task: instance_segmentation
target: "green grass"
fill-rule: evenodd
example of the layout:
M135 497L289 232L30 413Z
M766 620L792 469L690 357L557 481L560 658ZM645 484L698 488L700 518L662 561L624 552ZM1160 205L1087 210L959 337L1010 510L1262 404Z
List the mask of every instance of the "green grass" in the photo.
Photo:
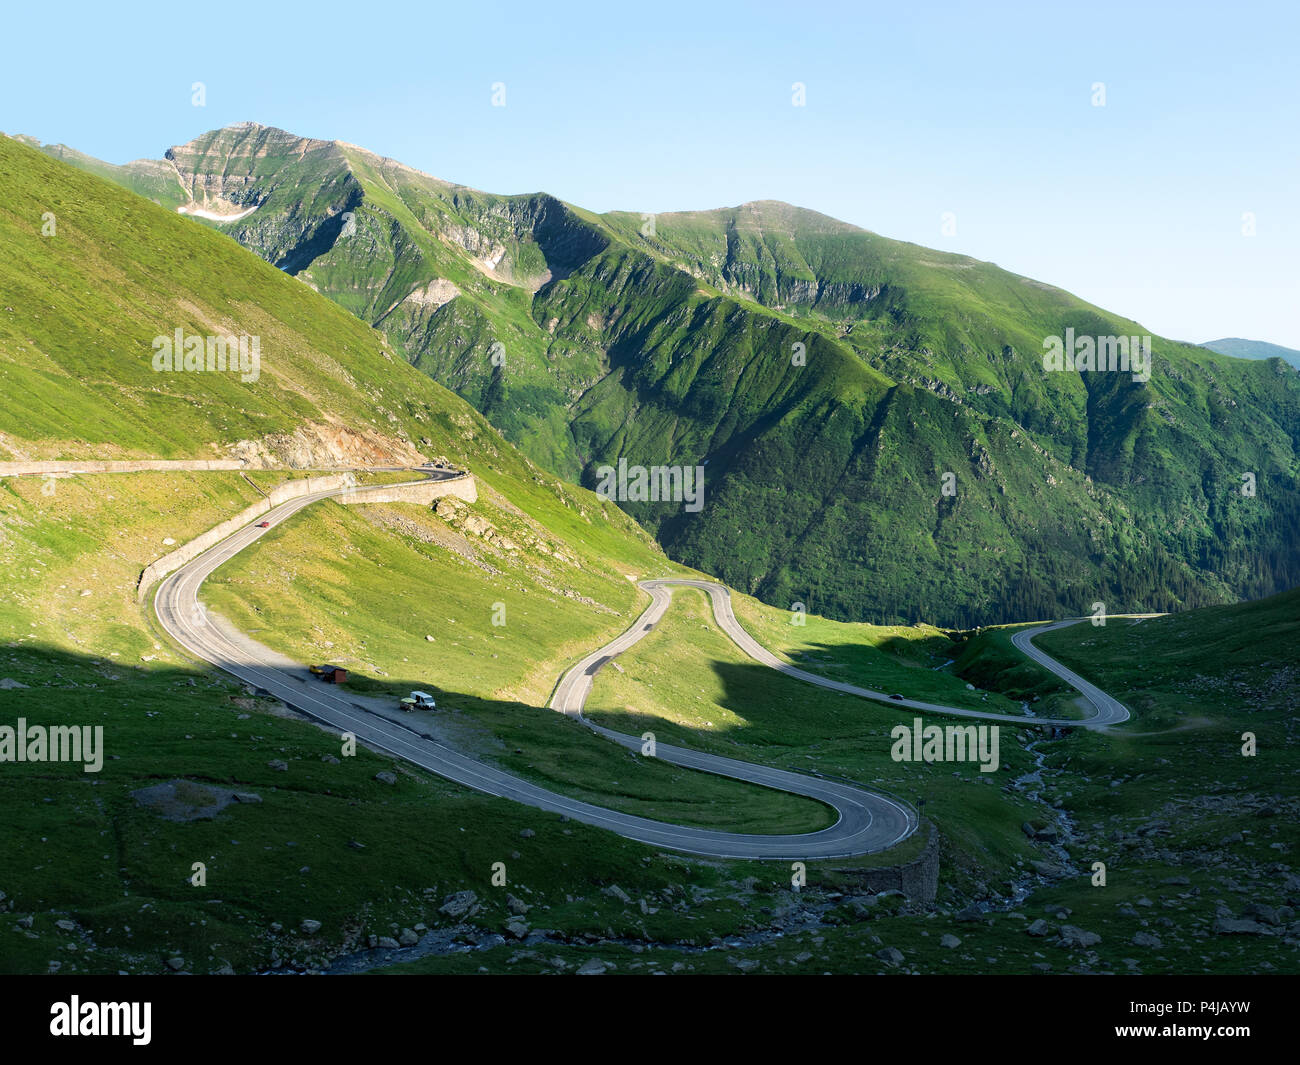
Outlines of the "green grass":
M958 676L977 687L1000 692L1018 705L1027 703L1035 716L1058 719L1082 719L1092 714L1092 708L1075 689L1019 651L1012 643L1012 636L1026 626L991 626L965 633L953 652L956 656L951 668ZM1039 643L1040 637L1035 637L1035 646Z
M0 554L11 584L0 606L0 676L29 686L4 692L5 722L104 724L107 761L99 775L60 765L7 765L0 787L9 816L0 844L11 857L4 889L13 907L0 918L0 955L6 972L44 972L53 960L66 972L159 972L176 952L186 957L188 971L259 970L281 958L315 966L369 934L390 935L390 924L443 923L436 906L452 891L474 888L487 903L479 920L496 929L506 918L504 892L490 885L492 862L507 863L510 891L554 912L547 920L574 935L603 933L611 925L653 929L666 938L727 935L749 920L736 903L697 915L634 916L598 892L613 882L638 895L690 881L708 883L770 867L685 861L512 803L488 798L363 751L334 765L322 757L340 752L337 738L309 724L279 715L273 702L249 698L231 679L191 664L150 629L133 593L139 570L153 558L251 502L258 494L239 473L146 474L62 478L48 497L40 477L0 482ZM531 752L541 775L585 756L589 773L618 753L629 789L651 780L627 801L648 813L692 815L705 798L694 784L673 802L662 798L673 771L657 763L649 770L560 715L484 698L472 701L487 720ZM175 778L261 794L262 804L230 806L212 821L170 823L138 807L130 791ZM327 514L363 538L374 531L363 513L328 504L302 515ZM718 792L740 823L763 816L753 802ZM537 506L566 510L567 492L535 484ZM623 533L623 563L647 561L643 540ZM628 598L635 594L625 577L586 577ZM324 922L311 942L294 931L304 916ZM615 543L620 535L604 525L587 535L593 544ZM208 865L207 888L189 885L193 861ZM396 787L372 779L383 768L397 771ZM413 549L389 533L391 557ZM79 930L67 934L53 922L75 920ZM489 726L473 723L466 731L489 737ZM267 765L276 759L289 763L283 774Z
M222 678L185 665L132 620L134 575L165 534L187 535L246 502L244 480L233 473L69 478L45 498L39 480L6 480L2 544L14 594L5 602L0 674L31 686L4 694L6 706L32 721L104 723L109 760L99 776L45 766L8 766L5 801L13 814L3 844L25 874L4 884L16 907L0 923L6 971L36 972L59 960L65 972L157 971L178 951L192 971L261 969L278 957L310 966L400 926L443 924L436 907L449 891L474 888L487 905L474 924L498 932L507 918L502 892L489 884L491 862L506 861L511 892L535 905L532 925L642 944L640 953L615 945L548 944L541 957L616 960L622 973L680 961L697 972L736 971L730 957L758 962L758 971L892 972L874 956L881 945L898 946L918 972L1023 972L1046 961L1058 973L1077 963L1077 953L1024 934L1024 923L994 914L988 923L954 922L950 912L973 894L1003 894L1044 852L1019 832L1020 821L1045 822L1051 807L942 766L900 767L887 760L887 729L900 716L885 705L828 695L740 659L712 626L704 596L682 589L658 630L599 676L594 706L603 705L610 682L636 685L604 718L632 732L648 724L664 740L875 784L924 804L943 838L940 906L935 915L883 912L779 940L703 950L720 937L762 935L787 897L784 868L655 856L651 850L516 805L486 799L367 753L335 766L321 760L338 742L320 729L284 718ZM1287 816L1261 819L1245 806L1172 816L1154 851L1110 838L1204 795L1227 804L1247 795L1295 794L1285 670L1294 664L1289 642L1259 644L1249 633L1285 633L1296 617L1291 596L1249 607L1160 620L1177 631L1111 625L1054 632L1047 649L1136 707L1135 734L1214 713L1213 694L1176 716L1194 685L1257 685L1213 727L1131 736L1078 732L1046 746L1050 775L1044 798L1069 810L1081 836L1069 849L1079 867L1106 860L1110 884L1097 890L1083 877L1040 888L1014 911L1036 918L1049 903L1070 907L1070 922L1103 935L1094 966L1127 972L1124 958L1138 958L1143 972L1296 970L1294 951L1273 938L1203 936L1221 899L1236 913L1247 900L1279 904L1278 876L1263 872L1299 841ZM336 543L349 574L362 579L372 568L356 548L377 534L368 516L385 508L326 505L305 512L266 542L263 566L317 564L323 542ZM540 711L478 697L461 715L469 735L509 737L512 729L539 774L570 773L581 727ZM135 806L130 790L179 777L262 794L262 804L230 807L211 822L167 823ZM863 668L914 673L938 648L934 631L890 633L809 619L811 646L861 639ZM450 958L429 958L396 971L530 971L547 965L504 947ZM813 863L808 874L815 890L846 890L844 870L911 858L918 839L862 863ZM71 573L96 574L93 597L56 593ZM1019 736L1005 730L1002 755L1017 776L1026 764ZM601 893L613 882L660 912L646 915ZM416 546L389 533L382 560L391 565ZM1261 757L1240 757L1240 733L1246 726L1259 733ZM664 891L685 884L706 892L684 909ZM303 916L325 922L314 942L293 932ZM586 579L631 590L624 574L604 575L591 565ZM206 890L187 884L193 860L209 865ZM1160 933L1159 951L1131 945L1136 930ZM1174 874L1190 875L1201 896L1163 885ZM760 608L736 597L741 617L757 631ZM727 885L749 870L760 878L754 894ZM1254 886L1244 899L1222 886L1230 876ZM1119 908L1146 897L1156 906L1127 917ZM945 929L964 941L956 952L936 944ZM372 780L383 767L398 770L396 787ZM67 916L85 930L66 934L52 923ZM714 701L701 711L699 687Z
M0 452L6 457L219 457L239 441L262 440L269 450L290 451L285 439L297 429L344 437L357 457L380 463L424 447L462 462L486 423L387 349L381 336L289 276L252 256L226 237L7 138L0 138L0 233L8 250L0 274L6 297L0 316ZM152 368L152 339L179 328L190 334L236 333L260 337L261 374L251 383L232 373L157 373ZM55 235L42 236L40 218L50 211L58 221ZM527 469L516 456L504 457L517 474Z
M881 626L840 622L820 616L780 610L750 597L732 594L732 604L738 620L763 645L781 655L792 664L822 676L888 693L901 692L909 698L998 713L1019 714L1022 707L1004 678L967 688L973 678L960 667L970 634L948 632L928 625L908 626ZM1029 669L1055 679L1014 650L1010 652Z

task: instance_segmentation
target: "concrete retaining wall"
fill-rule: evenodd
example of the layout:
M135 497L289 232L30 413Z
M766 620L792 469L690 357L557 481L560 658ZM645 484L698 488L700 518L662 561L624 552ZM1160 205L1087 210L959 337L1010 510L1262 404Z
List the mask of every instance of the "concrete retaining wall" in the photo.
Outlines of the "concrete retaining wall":
M152 585L271 509L291 499L318 492L338 490L351 483L352 474L341 473L290 481L276 487L265 498L250 505L231 518L156 560L143 570L137 588L137 599L141 603ZM358 488L337 499L344 504L379 502L411 502L427 504L442 496L454 495L473 503L477 498L476 487L473 475L466 474L450 480L424 482L406 486L383 485Z
M473 476L467 475L452 480L423 482L415 485L402 486L382 485L360 488L339 498L339 502L347 504L402 502L431 504L435 499L451 495L472 503L477 500L476 484Z

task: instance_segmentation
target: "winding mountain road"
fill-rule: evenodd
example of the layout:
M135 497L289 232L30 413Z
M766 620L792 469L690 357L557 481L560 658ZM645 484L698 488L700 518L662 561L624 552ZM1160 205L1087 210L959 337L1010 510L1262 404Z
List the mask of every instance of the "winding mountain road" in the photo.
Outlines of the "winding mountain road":
M197 597L202 583L214 570L261 537L268 530L250 523L162 579L153 600L159 623L183 648L340 732L352 732L362 742L470 788L563 815L647 844L711 857L784 860L844 858L888 849L910 836L919 825L916 812L897 799L862 788L664 744L656 744L656 757L676 764L800 795L826 804L838 814L834 825L816 832L792 835L741 834L673 825L606 809L555 793L459 753L419 730L420 714L407 714L319 682L306 668L245 635L204 608ZM883 694L819 677L782 662L759 644L736 622L727 588L709 581L664 579L640 582L653 601L632 627L564 673L549 705L581 719L593 730L626 747L639 750L642 740L594 725L580 714L599 667L640 640L670 606L672 584L696 587L709 592L718 622L731 638L755 660L809 683L916 709L1026 723L1044 720L993 714L907 700L900 703ZM1099 710L1086 724L1103 725L1127 718L1127 710L1026 643L1016 645L1081 689ZM274 528L314 502L364 491L365 487L323 491L295 498L265 513L261 519ZM456 471L429 471L411 484L457 476ZM1026 631L1029 636L1056 625Z
M624 652L649 633L671 605L671 585L695 588L709 593L715 618L722 631L752 659L796 679L835 691L884 702L891 706L1025 725L1034 724L1103 728L1128 720L1129 712L1123 705L1041 651L1031 642L1035 635L1075 624L1082 619L1072 619L1021 630L1012 637L1016 648L1075 687L1094 708L1092 716L1079 720L1033 717L976 710L908 699L892 699L888 694L820 676L788 664L757 642L739 623L732 609L729 588L707 580L670 578L641 581L638 586L650 593L652 602L628 630L582 660L563 677L551 701L552 708L573 716L580 716L593 684L595 675L606 662Z

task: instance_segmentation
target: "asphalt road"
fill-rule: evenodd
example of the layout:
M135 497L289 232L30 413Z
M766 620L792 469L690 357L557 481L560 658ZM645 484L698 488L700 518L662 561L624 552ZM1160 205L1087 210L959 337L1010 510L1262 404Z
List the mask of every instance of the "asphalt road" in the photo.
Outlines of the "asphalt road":
M1059 676L1081 693L1094 706L1095 714L1081 723L1091 727L1105 727L1129 720L1130 713L1123 704L1047 655L1032 643L1033 636L1074 624L1085 619L1073 619L1019 631L1011 638L1015 647L1045 668Z
M305 666L291 661L233 629L228 623L203 609L197 596L202 583L215 569L268 531L251 523L162 580L154 596L155 611L163 628L191 653L339 731L353 733L362 742L473 789L569 817L654 846L716 857L789 860L846 857L883 850L902 841L918 827L916 813L900 801L848 785L659 744L657 757L685 766L803 795L832 807L838 815L834 825L818 832L794 835L739 834L678 826L608 810L554 793L456 752L419 731L419 715L409 715L412 725L388 719L347 693L315 679ZM352 491L325 491L293 499L261 516L272 528L314 502ZM640 749L640 739L609 734L618 742Z
M892 700L889 694L826 678L786 663L760 644L739 624L732 609L729 589L715 582L695 579L657 579L639 582L639 586L651 594L652 602L633 626L611 642L587 656L563 677L552 699L551 708L579 717L594 681L594 675L608 660L625 651L645 636L662 617L671 602L670 586L692 587L708 592L719 627L751 658L789 676L828 689L884 702L890 706L1025 725L1029 723L1103 728L1128 720L1129 712L1123 705L1044 653L1031 642L1035 635L1077 623L1079 618L1024 629L1013 636L1014 646L1077 689L1093 707L1093 715L1083 719L1056 719L987 712L908 699Z

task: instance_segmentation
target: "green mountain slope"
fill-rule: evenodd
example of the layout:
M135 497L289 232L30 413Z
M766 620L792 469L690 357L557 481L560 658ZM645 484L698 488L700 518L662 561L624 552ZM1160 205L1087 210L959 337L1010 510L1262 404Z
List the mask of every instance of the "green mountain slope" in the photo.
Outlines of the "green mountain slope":
M543 474L467 404L392 353L380 333L221 235L7 138L0 137L0 237L9 253L0 263L0 460L140 457L245 459L249 464L299 467L403 463L439 456L466 467L509 500L494 499L608 566L638 568L663 557L649 536L617 508ZM156 372L152 339L180 328L187 335L213 332L261 336L260 371L254 381L232 371ZM58 220L54 235L42 236L42 215L50 211ZM620 590L626 585L621 568L610 571Z
M8 459L129 455L198 458L274 451L284 457L315 440L323 459L330 444L392 459L415 456L421 438L450 449L462 432L453 419L466 417L458 400L408 369L369 328L281 272L248 256L242 247L111 185L99 183L10 139L0 139L0 231L7 253L0 265L0 418ZM232 371L160 372L154 368L155 337L171 338L179 328L185 336L246 335L259 338L257 376ZM42 236L42 215L54 217L54 233Z
M163 206L174 209L190 202L191 196L182 186L176 170L168 161L140 160L121 166L101 161L62 144L42 145L34 138L23 136L13 138L50 156L124 186Z
M1146 330L1055 288L972 259L898 242L786 204L759 202L725 210L644 216L617 212L598 217L545 195L495 196L436 179L357 148L248 124L212 132L167 154L196 203L253 213L232 223L210 223L378 328L407 360L469 401L535 460L591 487L601 464L707 466L704 507L623 501L674 557L781 606L797 601L835 617L962 624L1087 612L1099 600L1115 611L1181 608L1270 593L1300 580L1300 494L1296 485L1300 379L1289 367L1227 359L1195 346L1153 337L1154 372L1144 383L1125 373L1044 372L1044 338L1067 335L1143 337ZM1255 475L1256 495L1242 495L1245 473Z

